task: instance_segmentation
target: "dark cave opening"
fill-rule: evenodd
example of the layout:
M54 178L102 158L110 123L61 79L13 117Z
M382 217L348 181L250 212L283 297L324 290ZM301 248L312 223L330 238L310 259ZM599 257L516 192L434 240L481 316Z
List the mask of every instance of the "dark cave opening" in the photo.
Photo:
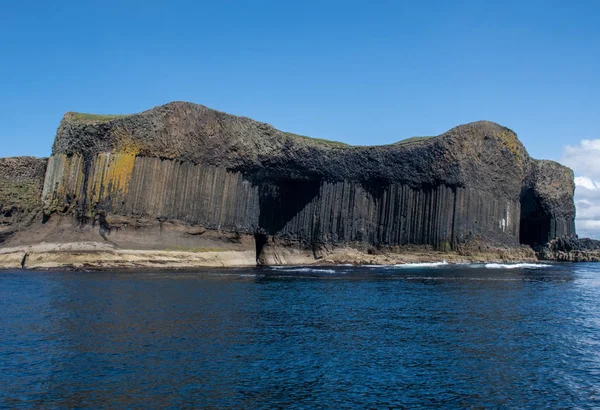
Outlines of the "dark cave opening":
M533 247L544 245L550 239L551 216L546 213L542 208L533 190L529 188L523 191L521 195L520 202L521 206L519 242Z
M320 185L320 181L304 181L283 180L274 182L262 184L259 189L260 195L259 199L260 203L259 225L261 229L270 235L275 235L286 226L287 223L319 195Z
M263 250L265 247L268 241L268 237L265 233L255 233L254 235L255 243L256 261L257 265L262 265L263 263L262 256Z

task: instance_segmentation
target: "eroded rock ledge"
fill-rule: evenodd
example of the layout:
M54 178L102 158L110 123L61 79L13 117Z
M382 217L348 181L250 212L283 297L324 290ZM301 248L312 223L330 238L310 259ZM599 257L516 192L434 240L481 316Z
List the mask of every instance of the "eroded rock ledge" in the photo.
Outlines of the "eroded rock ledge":
M561 237L552 240L541 248L538 254L539 258L543 260L550 260L572 262L600 262L600 241L586 238L582 239L567 237Z
M138 114L122 116L103 116L67 113L60 124L46 170L42 193L44 224L30 224L27 229L12 229L5 246L26 246L67 237L71 241L100 241L119 249L183 252L252 252L257 263L309 263L325 259L322 249L356 249L367 255L400 253L415 246L434 252L462 255L475 243L481 249L494 249L495 260L526 245L539 246L557 237L574 237L573 171L557 163L531 159L513 131L494 123L484 121L459 126L437 137L415 138L384 146L356 147L282 132L269 125L189 103L175 102Z

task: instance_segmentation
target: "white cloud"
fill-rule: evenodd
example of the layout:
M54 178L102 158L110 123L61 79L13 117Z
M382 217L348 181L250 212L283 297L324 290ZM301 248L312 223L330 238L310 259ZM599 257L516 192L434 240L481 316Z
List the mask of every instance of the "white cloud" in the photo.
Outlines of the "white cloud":
M577 210L577 218L579 221L590 220L600 220L600 202L592 203L588 201L582 200L576 200L575 203Z
M577 227L577 232L580 237L588 237L600 239L600 139L593 140L582 140L579 145L565 147L561 162L572 168L577 176L575 179L576 190L575 195L575 202L577 213L576 223Z
M575 146L567 146L564 148L563 155L561 162L573 169L576 175L584 176L600 182L600 139L595 139L593 140L582 140L580 144Z
M575 177L575 183L580 189L588 191L596 191L600 190L600 182L592 180L592 179L588 177L581 176L579 177Z
M600 220L587 220L581 221L577 220L577 233L580 238L585 238L600 239Z

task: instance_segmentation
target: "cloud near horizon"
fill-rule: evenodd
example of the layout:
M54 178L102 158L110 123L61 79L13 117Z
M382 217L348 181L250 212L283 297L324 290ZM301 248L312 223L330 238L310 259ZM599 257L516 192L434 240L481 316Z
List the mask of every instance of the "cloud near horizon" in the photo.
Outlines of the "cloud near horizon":
M563 152L562 163L572 168L576 174L575 181L576 188L575 197L575 202L577 214L576 220L577 232L580 237L590 237L596 239L600 239L600 139L586 139L581 141L579 145L565 147Z

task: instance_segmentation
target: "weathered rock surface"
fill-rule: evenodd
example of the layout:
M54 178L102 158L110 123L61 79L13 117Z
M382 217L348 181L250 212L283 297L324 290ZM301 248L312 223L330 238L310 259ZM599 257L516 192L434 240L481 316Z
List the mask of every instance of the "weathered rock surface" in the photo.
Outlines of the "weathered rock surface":
M194 252L184 251L157 251L125 249L119 249L108 243L88 242L68 242L66 243L42 243L37 245L0 248L0 268L54 269L59 268L99 269L152 268L186 269L201 266L219 267L242 266L256 266L254 251L250 250L242 252L219 250L198 251Z
M36 217L41 218L41 211L42 207L41 198L44 177L47 160L31 157L15 157L11 158L0 158L0 244L12 236L17 230L31 224Z
M575 262L600 262L600 241L586 238L582 239L567 237L559 237L544 245L538 253L539 258L543 260L549 260Z
M531 159L513 131L494 123L484 121L459 126L437 137L411 139L385 146L357 147L285 133L264 123L215 111L196 104L175 102L138 114L123 116L101 116L67 113L60 124L47 167L42 196L46 224L12 236L10 246L27 245L56 238L68 232L79 241L102 240L122 249L255 251L258 263L306 263L328 257L321 249L370 248L382 253L414 246L428 247L435 252L455 252L463 255L473 251L508 255L504 249L521 250L520 244L537 246L559 236L574 236L573 171L557 163Z

